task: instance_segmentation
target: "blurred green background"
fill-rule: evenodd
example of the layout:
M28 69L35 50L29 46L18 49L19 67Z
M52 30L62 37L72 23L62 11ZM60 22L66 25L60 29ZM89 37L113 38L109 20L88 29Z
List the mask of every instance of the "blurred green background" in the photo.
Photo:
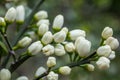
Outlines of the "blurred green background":
M101 37L101 33L104 27L108 26L113 28L114 32L114 37L116 37L120 42L120 0L46 0L42 6L41 5L40 10L46 10L48 13L50 22L52 25L53 20L56 15L60 14L64 15L65 19L64 27L65 26L69 28L69 30L70 30L78 28L85 30L87 34L87 39L91 41L92 43L92 48L93 50L97 49L98 46L100 42ZM72 70L72 74L69 76L61 76L59 80L120 80L120 75L119 77L120 71L120 47L119 47L116 52L116 58L111 62L111 66L110 69L103 71L101 71L97 69L96 68L94 72L89 72L81 68L75 68ZM25 75L32 79L33 75L38 67L42 66L42 65L46 67L46 63L45 63L47 59L45 56L38 55L37 57L34 57L28 60L22 65L21 65L19 69L17 69L17 72L12 75L16 76ZM25 6L26 12L26 17L28 16L31 11L31 10L38 1L39 0L0 0L0 16L4 16L7 9L13 6L21 5L21 4ZM12 30L14 30L14 27L8 30L9 36L10 41L14 40L14 38ZM61 63L63 62L62 60L63 58L67 60L67 56L61 58L60 57L56 58L59 60L60 64L57 65L63 64Z

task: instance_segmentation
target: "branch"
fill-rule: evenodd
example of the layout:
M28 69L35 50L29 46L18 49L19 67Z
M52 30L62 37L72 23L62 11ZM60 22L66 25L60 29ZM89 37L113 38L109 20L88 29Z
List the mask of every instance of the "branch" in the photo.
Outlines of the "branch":
M23 63L32 56L27 55L25 56L19 60L15 62L15 63L11 65L9 69L12 74L22 63Z
M7 64L12 54L14 61L16 61L15 53L14 50L13 50L11 45L7 37L7 35L8 34L4 33L1 32L2 35L5 41L6 42L9 49L9 53L5 60L4 61L2 65L2 67L6 67Z
M85 58L84 59L77 62L74 62L67 65L68 66L71 68L82 65L88 63L90 63L91 60L89 59L92 58L96 53L96 51L94 52L89 56ZM49 74L47 70L46 72L41 75L35 79L33 80L38 80L42 78L43 77L47 76ZM54 71L55 71L59 69L59 66L58 68L51 70Z
M31 13L27 19L24 21L26 21L23 25L21 29L18 33L18 35L17 35L15 40L13 44L13 45L17 45L16 44L21 37L26 31L28 27L28 26L32 20L32 19L34 15L38 10L41 5L42 5L45 0L39 0L39 2L37 2L37 3L34 7Z

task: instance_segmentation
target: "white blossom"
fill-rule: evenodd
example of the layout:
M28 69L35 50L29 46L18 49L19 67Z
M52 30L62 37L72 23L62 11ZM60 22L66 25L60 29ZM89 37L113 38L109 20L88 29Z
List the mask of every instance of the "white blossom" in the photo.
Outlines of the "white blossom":
M38 31L38 35L41 36L42 36L49 30L49 26L45 24L41 24L39 27Z
M105 46L101 46L97 49L97 53L99 56L103 56L108 57L110 54L112 50L111 49L109 45L103 45Z
M53 37L55 42L58 43L64 42L66 38L66 33L64 31L60 31L56 33L53 35Z
M5 20L9 23L15 22L14 21L16 18L16 9L13 7L11 7L7 12L5 15Z
M79 37L82 36L80 37L85 37L86 35L85 31L84 30L76 29L69 32L69 37L71 40L75 40Z
M59 72L63 75L69 75L71 72L71 68L68 66L64 66L59 68Z
M75 51L75 47L73 43L71 42L67 43L65 46L65 50L68 52L74 52Z
M39 67L35 73L35 77L38 77L47 71L44 67Z
M47 64L48 67L54 67L56 64L56 58L54 57L48 57Z
M102 34L101 34L104 39L108 39L107 38L112 36L113 35L113 31L112 28L108 27L105 27L103 31L102 30Z
M60 14L56 16L53 22L53 29L56 30L60 30L62 28L64 21L64 19L63 15Z
M44 45L51 43L53 40L53 36L51 32L49 31L45 33L42 38L41 41Z
M87 57L89 54L91 47L91 42L82 37L78 37L75 42L75 48L78 53L80 57Z
M28 47L28 54L33 55L35 55L41 52L43 46L40 41L37 41L33 43Z
M50 74L47 75L47 79L50 80L58 80L58 74L57 74L52 71L48 73Z
M112 51L108 57L111 61L112 60L116 57L115 52L116 51Z
M32 39L26 36L27 37L22 38L18 43L18 46L22 48L27 46L30 45L31 41L32 43Z
M47 56L54 54L54 47L51 45L50 44L46 45L46 46L42 48L43 54L45 54Z
M46 11L42 10L38 12L34 15L34 17L37 21L38 20L44 19L48 17L48 13Z
M104 42L105 44L110 46L112 50L114 50L118 48L119 46L119 42L116 38L112 37L108 37L110 38L106 38L108 39Z
M25 18L25 10L23 5L19 5L21 6L17 6L16 11L16 21L19 23L23 23Z
M64 47L64 46L60 44L56 44L55 47L55 55L60 56L66 55L64 54L66 53Z
M86 67L88 71L94 71L95 68L94 65L90 64L86 64Z
M0 80L10 80L11 78L11 73L8 69L4 69L4 68L0 70Z
M49 26L50 23L48 19L42 19L38 21L36 25L39 26L42 24L45 24Z
M102 70L108 69L110 66L110 60L108 58L104 57L100 57L96 63L99 69Z

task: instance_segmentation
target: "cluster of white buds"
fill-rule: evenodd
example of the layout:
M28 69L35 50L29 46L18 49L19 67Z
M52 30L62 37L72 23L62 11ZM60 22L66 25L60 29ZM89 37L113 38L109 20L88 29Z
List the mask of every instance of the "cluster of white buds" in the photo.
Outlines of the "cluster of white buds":
M25 16L25 10L23 6L21 5L19 6L17 6L16 9L13 7L10 8L7 12L5 16L5 20L7 23L11 23L15 21L16 18L16 22L21 24L22 23L24 22Z
M100 56L100 57L96 63L99 69L104 69L102 70L109 68L110 64L110 60L114 59L115 57L115 51L113 51L119 47L119 42L116 38L112 37L113 33L113 32L112 28L108 27L105 27L101 35L102 35L102 37L104 41L102 46L100 46L97 50L97 55Z

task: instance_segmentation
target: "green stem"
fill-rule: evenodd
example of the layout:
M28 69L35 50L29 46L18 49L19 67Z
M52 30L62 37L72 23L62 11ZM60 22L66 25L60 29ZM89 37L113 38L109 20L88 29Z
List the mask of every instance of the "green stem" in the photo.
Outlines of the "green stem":
M39 2L37 2L37 6L36 4L28 18L24 21L26 21L23 25L21 29L18 33L18 35L17 35L13 45L17 45L16 44L21 37L26 31L27 30L30 23L34 15L38 10L41 5L42 5L45 0L39 0Z

